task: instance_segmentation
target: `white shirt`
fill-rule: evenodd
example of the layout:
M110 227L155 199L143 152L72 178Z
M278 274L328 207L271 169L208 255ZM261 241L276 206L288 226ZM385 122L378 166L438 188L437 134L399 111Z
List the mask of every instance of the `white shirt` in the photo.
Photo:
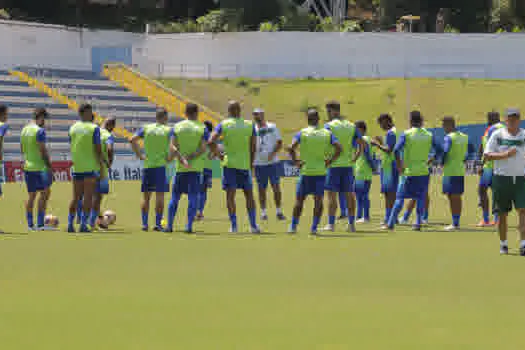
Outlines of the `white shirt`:
M506 128L502 128L493 132L487 143L484 153L497 153L504 152L512 148L516 148L517 152L515 155L509 158L500 160L494 160L494 168L493 170L495 175L510 176L524 176L525 168L525 130L520 128L518 132L515 136L511 135Z
M270 160L268 160L268 156L273 152L278 141L282 140L280 133L275 124L271 123L266 123L266 126L261 128L255 123L256 139L256 151L254 159L254 165L268 165L273 164L278 162L279 160L277 155Z

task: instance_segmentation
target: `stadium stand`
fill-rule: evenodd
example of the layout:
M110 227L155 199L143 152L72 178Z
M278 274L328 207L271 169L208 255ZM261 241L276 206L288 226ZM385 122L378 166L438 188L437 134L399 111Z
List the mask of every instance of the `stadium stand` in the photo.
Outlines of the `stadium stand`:
M26 67L22 67L9 72L0 70L0 102L6 104L10 109L10 132L5 141L5 159L20 159L19 141L21 127L31 119L33 110L38 107L44 107L48 109L52 118L48 126L48 137L52 159L65 159L69 158L68 149L68 130L70 125L77 120L76 108L81 103L87 102L92 104L95 111L101 117L113 116L117 118L119 126L123 128L117 135L116 154L121 157L131 157L132 153L126 138L137 128L143 124L154 120L156 105L126 89L117 83L90 71L81 71ZM180 119L172 115L170 122L174 123Z

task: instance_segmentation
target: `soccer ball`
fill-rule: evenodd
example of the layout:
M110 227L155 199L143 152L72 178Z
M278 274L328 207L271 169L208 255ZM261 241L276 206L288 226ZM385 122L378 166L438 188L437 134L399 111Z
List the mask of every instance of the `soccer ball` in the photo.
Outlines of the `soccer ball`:
M44 225L50 227L57 228L59 224L59 220L57 216L51 215L46 215L44 219Z
M108 226L116 223L116 215L114 211L110 210L106 210L103 214L103 216L106 220Z

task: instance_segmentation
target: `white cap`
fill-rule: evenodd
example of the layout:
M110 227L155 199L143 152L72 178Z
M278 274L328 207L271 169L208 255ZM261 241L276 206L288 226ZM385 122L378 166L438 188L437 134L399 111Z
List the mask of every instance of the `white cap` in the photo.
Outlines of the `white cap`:
M264 113L264 110L261 108L256 108L253 110L253 114L260 114Z

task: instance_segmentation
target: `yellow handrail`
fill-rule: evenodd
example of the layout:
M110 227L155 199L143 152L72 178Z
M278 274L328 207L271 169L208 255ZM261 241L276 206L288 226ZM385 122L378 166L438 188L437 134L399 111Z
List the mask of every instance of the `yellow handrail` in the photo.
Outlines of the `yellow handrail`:
M77 102L71 99L64 95L60 94L58 90L52 88L37 79L31 77L27 74L21 71L11 70L9 74L16 77L22 81L26 82L30 86L34 87L62 104L66 105L73 110L78 111L79 105ZM118 136L130 140L133 135L131 132L123 128L117 127L114 129L114 133ZM97 124L101 124L105 118L99 114L94 112L95 121Z
M166 87L136 70L128 66L121 63L104 64L103 74L108 78L118 83L137 94L146 98L151 102L159 106L163 107L170 112L175 113L178 117L183 117L186 104L190 102L194 102L173 90ZM208 120L217 123L222 119L220 115L197 103L200 107L199 120L203 121Z

